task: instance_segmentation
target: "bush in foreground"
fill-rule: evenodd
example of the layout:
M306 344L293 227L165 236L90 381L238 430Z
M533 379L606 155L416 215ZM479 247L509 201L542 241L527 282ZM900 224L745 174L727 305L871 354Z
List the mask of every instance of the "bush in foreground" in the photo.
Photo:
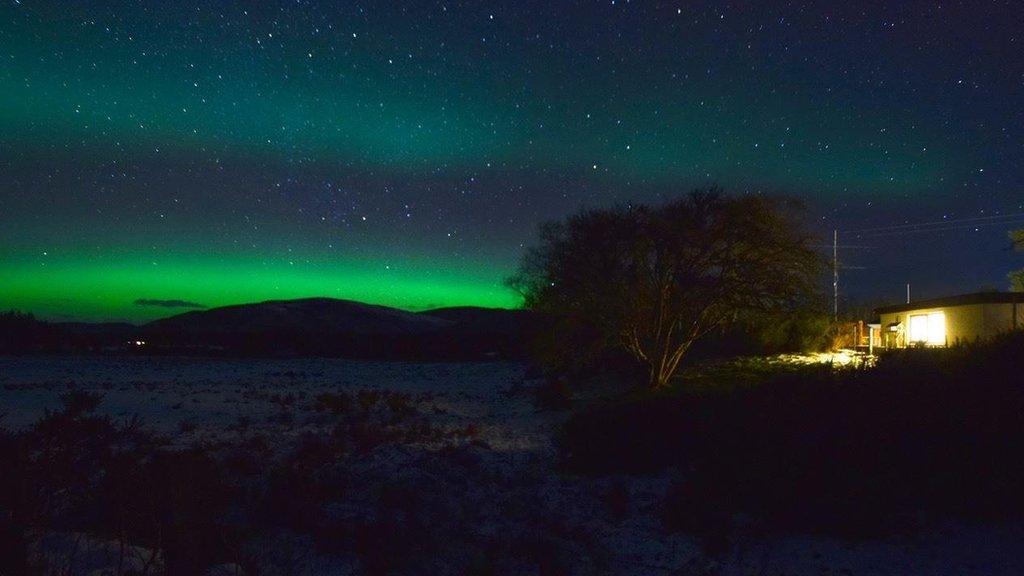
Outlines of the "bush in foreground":
M927 516L981 521L1024 517L1024 499L1019 488L1024 482L1024 383L1018 360L1024 349L1024 333L1014 333L988 343L945 350L909 350L883 357L876 368L835 372L815 368L785 374L760 386L723 393L684 394L677 397L646 398L577 415L566 424L560 439L563 462L569 470L581 473L652 473L675 467L680 477L666 504L667 526L691 531L699 508L705 510L704 530L721 531L717 523L737 513L747 513L771 528L869 535L901 530Z

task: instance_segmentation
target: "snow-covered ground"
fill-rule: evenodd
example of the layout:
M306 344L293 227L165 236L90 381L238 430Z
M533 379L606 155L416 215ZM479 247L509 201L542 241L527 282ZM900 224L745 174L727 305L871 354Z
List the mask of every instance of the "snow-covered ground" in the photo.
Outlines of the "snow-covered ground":
M219 433L246 417L255 425L276 426L264 422L280 412L280 403L274 397L296 396L295 411L308 407L319 393L383 390L410 393L419 401L420 409L448 425L482 424L481 436L496 449L529 448L548 442L549 436L537 427L545 419L534 410L527 395L514 393L525 383L522 365L506 363L420 363L352 361L329 359L272 360L145 357L29 357L0 359L0 414L7 413L2 423L15 427L28 425L48 409L60 408L59 395L72 389L104 394L98 413L120 418L138 414L150 428L167 433L179 431L183 421L195 426L199 432Z
M455 433L425 441L386 441L346 463L345 473L352 487L345 499L331 504L331 513L344 520L373 512L370 493L383 483L415 486L421 493L421 512L445 546L419 573L462 573L476 565L473 555L487 541L526 540L539 534L557 544L558 563L579 574L690 574L700 554L691 538L665 532L658 511L671 478L580 478L557 472L551 435L567 414L536 408L525 368L516 363L414 363L331 360L258 360L122 357L32 357L0 359L0 425L17 429L31 423L46 410L60 407L59 395L73 389L104 394L98 412L122 419L137 414L148 427L182 443L235 443L254 433L270 440L271 450L285 451L304 434L321 433L328 415L313 409L320 394L377 391L403 394L419 420ZM1024 530L1018 526L961 527L948 525L907 540L853 542L797 535L766 540L749 536L725 562L722 574L806 575L837 574L865 575L1024 574ZM278 547L293 547L305 552L286 571L292 574L360 574L360 564L353 558L320 555L297 535L274 534L261 545L268 555ZM499 573L537 573L537 566L508 558ZM624 493L624 514L616 514L608 503L610 493Z

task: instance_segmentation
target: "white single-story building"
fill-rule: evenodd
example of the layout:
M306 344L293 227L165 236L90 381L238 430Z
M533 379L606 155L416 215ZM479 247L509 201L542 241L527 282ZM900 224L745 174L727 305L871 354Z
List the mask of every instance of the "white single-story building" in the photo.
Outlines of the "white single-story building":
M947 346L990 338L999 334L1024 327L1024 292L981 292L882 307L874 310L879 322L870 326L869 342L872 348L903 348L917 346Z

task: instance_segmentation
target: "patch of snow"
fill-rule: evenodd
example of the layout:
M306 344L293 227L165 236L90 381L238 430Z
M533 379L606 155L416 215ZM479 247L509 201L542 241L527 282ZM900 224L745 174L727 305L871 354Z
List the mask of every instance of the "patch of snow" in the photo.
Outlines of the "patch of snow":
M425 521L450 549L423 573L457 574L464 549L482 542L543 537L556 541L576 573L643 574L678 574L701 559L693 539L664 531L659 510L670 481L669 476L588 478L562 474L556 467L552 435L567 414L538 410L531 401L525 367L515 363L437 363L369 362L325 359L241 360L183 358L31 357L0 359L0 424L14 428L27 426L48 409L58 408L60 395L73 389L104 394L99 412L119 419L139 415L147 425L183 445L198 441L232 446L257 433L268 439L273 454L280 455L306 434L318 435L339 418L313 409L318 394L375 391L403 394L413 408L412 418L451 435L381 444L339 468L349 486L346 498L326 505L325 514L342 524L370 521L380 512L377 498L382 487L415 486L417 505L402 512L402 522ZM721 573L808 576L826 574L887 575L1024 574L1024 532L1020 526L946 526L908 541L850 541L798 535L765 539L751 536L740 543L739 553L723 560ZM288 563L291 574L359 574L362 568L352 555L325 556L305 537L284 532L261 534L251 547L269 563ZM605 498L614 489L625 490L625 516L614 517ZM835 356L779 357L779 362L845 364ZM83 575L102 566L107 543L88 541L95 561ZM71 535L54 535L46 543L51 554L67 548ZM510 574L536 571L527 565L503 566ZM238 567L224 565L208 572L226 576Z

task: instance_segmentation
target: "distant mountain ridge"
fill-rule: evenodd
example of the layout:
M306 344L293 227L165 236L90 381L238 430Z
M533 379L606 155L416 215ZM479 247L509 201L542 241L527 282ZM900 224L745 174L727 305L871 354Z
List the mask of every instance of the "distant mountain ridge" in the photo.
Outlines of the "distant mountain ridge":
M7 339L0 338L0 354L9 351L92 352L155 355L202 355L258 357L330 357L385 360L447 361L510 359L525 358L528 344L547 322L532 311L464 306L413 312L355 301L327 298L305 298L293 300L276 300L189 311L138 326L124 323L50 323L32 320L13 330Z
M368 304L355 301L329 298L305 298L292 300L271 300L257 303L233 305L187 312L148 323L144 329L192 333L239 333L284 330L332 334L341 333L355 335L411 335L438 331L452 326L453 322L440 317L409 312L385 306Z

